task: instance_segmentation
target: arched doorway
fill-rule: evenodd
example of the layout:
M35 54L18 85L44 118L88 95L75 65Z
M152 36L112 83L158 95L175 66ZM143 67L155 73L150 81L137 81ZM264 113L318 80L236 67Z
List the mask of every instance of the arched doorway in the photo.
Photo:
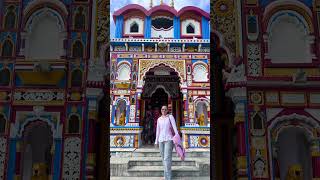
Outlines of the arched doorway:
M156 127L156 122L160 114L160 110L162 105L168 105L168 109L170 114L172 114L176 121L178 130L183 123L181 122L183 111L182 94L180 88L180 78L177 72L172 68L163 64L159 65L150 69L146 74L144 78L144 84L142 92L140 111L141 115L141 119L140 124L144 129L142 136L145 137L146 129L148 129L147 122L153 121L153 126L151 127L153 130L150 136L152 143L155 139ZM145 139L142 140L145 141Z
M30 180L33 175L38 175L44 179L48 179L50 175L51 175L53 171L52 167L54 150L53 143L53 134L49 125L45 122L40 120L36 120L31 122L27 124L23 133L22 157L21 170L22 168L22 180Z
M280 132L277 143L278 151L278 158L280 174L280 179L285 180L288 172L288 169L294 165L300 166L302 171L302 176L304 180L312 179L311 173L312 173L311 155L310 150L310 142L305 134L303 129L299 128L291 127L284 130ZM300 176L299 173L301 172L297 172L296 176Z

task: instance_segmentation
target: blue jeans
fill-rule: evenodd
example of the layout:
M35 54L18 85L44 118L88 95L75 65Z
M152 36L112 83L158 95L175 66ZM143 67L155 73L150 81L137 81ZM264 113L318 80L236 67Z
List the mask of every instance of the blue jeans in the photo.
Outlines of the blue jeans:
M173 141L171 140L169 141L159 142L160 153L161 155L164 168L164 174L165 180L171 180L172 173L171 169L172 161Z

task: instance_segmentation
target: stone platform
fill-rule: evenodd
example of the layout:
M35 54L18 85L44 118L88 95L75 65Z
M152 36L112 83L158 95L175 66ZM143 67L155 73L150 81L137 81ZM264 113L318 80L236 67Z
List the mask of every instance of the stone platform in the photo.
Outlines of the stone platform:
M163 177L163 168L160 153L158 148L151 147L140 148L139 149L131 148L123 149L125 148L117 149L115 148L111 149L111 156L110 163L111 167L110 171L111 175L111 179L117 180L118 179L127 179L134 180L133 176L140 179L160 179L160 177ZM185 161L181 161L174 150L173 154L172 165L172 173L174 180L178 179L182 179L187 180L188 178L194 180L200 180L209 179L210 171L210 149L186 149L186 157Z

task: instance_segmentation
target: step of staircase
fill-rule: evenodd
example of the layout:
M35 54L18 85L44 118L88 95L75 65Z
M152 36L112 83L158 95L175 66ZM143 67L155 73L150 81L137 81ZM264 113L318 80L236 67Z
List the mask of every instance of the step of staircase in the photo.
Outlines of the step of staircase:
M110 154L111 152L111 156L124 157L161 157L159 149L155 148L137 148L139 149L133 148L129 148L125 149L113 148L115 149L111 149ZM210 149L186 149L186 157L205 157L210 158ZM178 157L177 152L176 154L175 149L173 149L173 152L172 157Z
M130 160L128 163L129 167L136 166L162 166L162 159L159 157L151 159L152 158L145 159L145 158L138 160ZM178 158L173 158L172 161L172 166L196 166L196 165L195 161L189 160L182 161Z
M142 176L151 177L149 176L156 177L162 177L164 176L164 172L163 171L164 167L162 166L134 166L128 169L128 174L129 172L130 176L138 177ZM196 176L200 176L200 172L198 167L194 166L172 166L172 176L175 177L185 177Z
M153 148L143 148L139 149L125 149L111 150L111 154L110 165L111 163L110 171L112 179L122 178L127 177L137 177L145 179L147 176L150 180L154 178L159 180L163 175L163 170L162 159L160 155L159 149ZM186 157L183 162L173 151L172 166L172 175L174 180L179 179L187 180L186 178L194 177L191 180L196 180L209 179L210 171L210 151L207 149L186 149Z

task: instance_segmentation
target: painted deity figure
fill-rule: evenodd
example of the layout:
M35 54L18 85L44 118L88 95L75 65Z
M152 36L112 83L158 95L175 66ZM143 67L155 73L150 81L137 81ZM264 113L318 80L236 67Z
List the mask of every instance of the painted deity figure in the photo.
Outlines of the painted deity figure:
M297 164L293 164L295 165L290 165L288 168L287 174L286 176L286 180L303 180L303 173L301 165Z
M125 112L122 112L119 119L119 125L124 126L125 124Z
M34 163L32 167L32 175L31 180L49 180L49 179L47 171L47 165L44 163Z
M202 112L198 118L199 119L197 119L200 126L205 126L205 116L203 112Z

